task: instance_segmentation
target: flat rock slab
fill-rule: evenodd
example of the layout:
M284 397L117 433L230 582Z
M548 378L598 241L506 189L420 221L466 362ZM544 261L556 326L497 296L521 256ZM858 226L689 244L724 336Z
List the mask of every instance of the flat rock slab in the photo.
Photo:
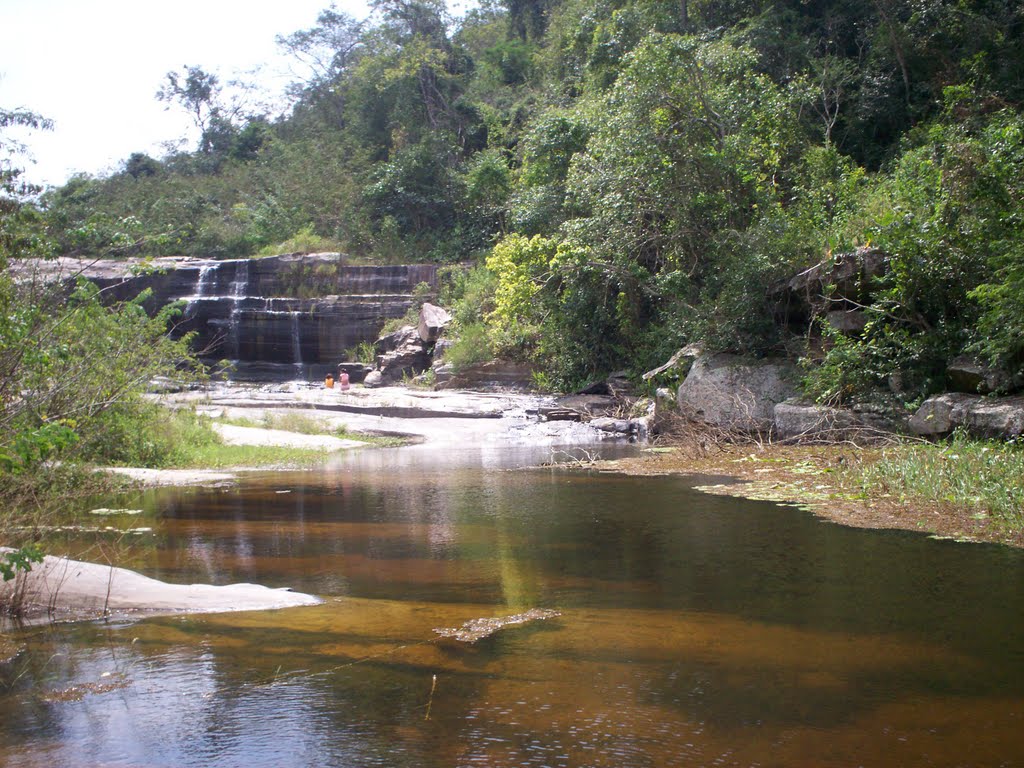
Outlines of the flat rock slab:
M359 441L339 438L328 435L311 435L282 430L240 426L213 422L212 427L221 437L226 445L268 446L332 451L364 447L366 443Z
M56 557L46 556L42 564L34 565L31 572L19 574L17 579L0 586L0 602L9 598L13 590L24 590L24 608L27 615L47 613L78 616L116 612L142 611L168 613L183 612L200 613L263 610L319 604L322 600L311 595L252 584L236 584L221 586L202 584L183 585L166 583L126 569Z
M151 487L156 486L172 486L211 485L234 482L237 478L235 473L213 470L189 469L157 469L126 467L112 467L103 469L104 471L134 480Z

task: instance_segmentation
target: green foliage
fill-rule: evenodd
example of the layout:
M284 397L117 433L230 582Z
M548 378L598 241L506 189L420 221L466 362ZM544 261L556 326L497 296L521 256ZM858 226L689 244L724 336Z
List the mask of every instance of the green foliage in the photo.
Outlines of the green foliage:
M657 365L684 343L761 355L795 348L794 330L814 345L822 329L778 327L775 284L800 269L869 241L889 254L889 274L869 291L863 333L825 338L821 367L808 369L809 390L822 399L851 399L898 379L911 399L940 386L947 358L964 350L1016 372L1024 371L1024 257L1021 107L1024 102L1024 12L1019 3L887 0L867 3L619 0L518 0L476 7L456 22L436 0L385 0L365 22L328 8L312 27L278 39L307 76L291 86L292 110L280 119L248 114L227 102L217 76L197 66L169 73L160 97L189 111L202 132L198 149L155 159L137 153L108 178L79 177L44 196L41 207L20 204L0 220L0 242L10 256L47 250L45 224L59 251L90 256L185 254L230 258L282 250L340 250L371 264L426 260L491 265L452 285L453 335L466 334L467 360L495 352L535 362L552 386L564 386L613 369ZM31 113L0 112L0 126L42 123ZM0 164L0 181L11 198L18 171Z
M1024 325L1024 119L1012 113L1001 113L986 126L980 142L984 153L977 183L980 189L972 205L978 236L986 238L988 271L984 279L968 294L981 308L976 340L971 349L991 362L1015 373L1024 371L1024 336L1019 332Z
M452 365L456 371L472 365L489 361L495 357L488 336L488 328L481 322L460 323L452 345L445 350L443 361Z
M527 357L536 340L544 311L543 304L536 299L550 275L550 264L556 253L557 243L539 236L528 238L518 235L511 235L502 240L492 251L486 262L487 268L498 278L494 296L494 308L486 317L490 344L498 354L516 357Z
M870 235L889 256L888 272L876 287L867 311L869 324L857 338L837 344L828 351L821 372L812 377L812 391L821 398L863 392L898 377L901 389L916 397L942 389L947 361L964 352L975 352L1013 371L1020 371L1022 347L1017 330L1022 319L1019 258L1024 212L1021 193L1024 188L1024 136L1020 117L1007 111L967 123L944 118L920 131L918 145L906 149L880 187L887 204Z
M44 558L43 553L37 545L27 545L22 548L4 553L0 558L0 576L5 582L13 580L17 574L31 572L33 564L42 563Z
M0 471L16 475L38 470L41 464L78 442L78 436L71 428L61 423L44 423L36 428L23 431L15 435L7 451L0 450Z
M313 231L312 225L307 225L286 240L275 245L265 246L256 254L261 257L272 256L280 254L293 253L336 252L339 247L337 241L320 236Z
M106 410L97 417L92 428L80 447L80 457L96 464L158 468L182 466L190 463L189 458L195 451L209 449L220 444L220 439L210 428L208 419L198 416L191 410L168 410L149 402L129 402Z
M372 342L368 341L363 341L354 348L345 351L345 359L355 362L359 362L365 364L373 364L376 357L376 351Z
M1024 452L1018 444L972 439L958 432L948 443L937 445L908 444L885 450L881 459L858 470L855 479L869 497L886 495L907 501L921 500L925 502L956 506L983 518L991 518L999 525L1018 528L1024 523Z

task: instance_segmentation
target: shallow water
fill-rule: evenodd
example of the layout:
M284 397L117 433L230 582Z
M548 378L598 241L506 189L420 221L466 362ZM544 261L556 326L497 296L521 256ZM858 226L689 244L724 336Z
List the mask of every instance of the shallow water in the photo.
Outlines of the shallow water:
M240 488L152 493L144 500L157 531L132 551L130 565L167 581L260 582L324 595L323 606L268 612L90 622L23 629L24 653L0 669L0 765L251 766L895 766L1024 765L1024 554L1005 548L937 541L911 533L862 531L828 524L788 507L699 494L686 479L505 469L537 462L538 456L506 450L444 454L418 448L358 453L319 472L255 475ZM471 646L437 638L432 629L535 607L558 609L559 618L504 630Z

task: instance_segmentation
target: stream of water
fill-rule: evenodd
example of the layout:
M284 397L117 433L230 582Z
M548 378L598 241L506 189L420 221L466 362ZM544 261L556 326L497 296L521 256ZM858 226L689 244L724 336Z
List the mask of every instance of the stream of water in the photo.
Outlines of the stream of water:
M314 472L255 475L236 488L150 492L143 500L155 533L126 553L126 565L167 581L254 582L322 594L323 605L272 612L124 619L26 627L14 635L26 650L0 669L0 765L20 766L566 766L1024 766L1024 553L996 546L960 544L906 532L857 530L829 524L793 508L700 494L686 478L632 477L551 469L516 469L547 457L509 450L445 455L413 448L359 453ZM438 639L433 630L537 607L561 611L558 618L507 628L473 645Z

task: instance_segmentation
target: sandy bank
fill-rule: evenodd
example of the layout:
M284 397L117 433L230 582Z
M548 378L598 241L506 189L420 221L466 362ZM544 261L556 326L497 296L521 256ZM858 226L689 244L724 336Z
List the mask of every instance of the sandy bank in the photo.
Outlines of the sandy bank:
M340 438L329 435L312 435L277 429L238 426L230 424L213 423L213 427L226 445L268 446L330 451L366 447L366 442Z
M17 580L0 585L0 604L13 598L20 599L26 616L51 614L57 617L77 618L110 614L139 612L156 613L203 613L273 609L318 604L320 599L311 595L252 584L236 584L221 586L198 584L187 585L169 584L126 569L48 556L43 563L35 565L30 573L18 575Z
M104 471L131 479L143 485L152 487L163 486L214 485L234 482L237 478L235 471L206 470L194 469L177 470L173 469L156 469L129 467L110 467Z

